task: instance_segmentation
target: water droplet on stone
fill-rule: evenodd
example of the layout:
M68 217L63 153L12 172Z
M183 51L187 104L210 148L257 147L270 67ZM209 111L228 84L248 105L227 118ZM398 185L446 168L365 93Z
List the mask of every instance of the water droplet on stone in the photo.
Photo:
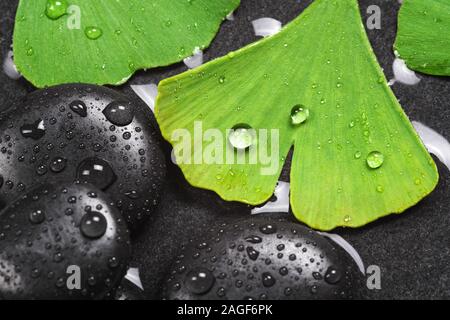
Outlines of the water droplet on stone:
M329 267L326 272L325 276L325 280L328 284L332 284L332 285L336 284L340 281L342 276L341 272L336 269L333 267Z
M267 224L260 227L260 231L264 234L272 234L277 232L277 229L275 225L269 224Z
M120 126L127 126L133 121L134 117L134 110L132 106L128 103L116 101L109 104L103 111L103 113L107 119L109 121L115 125Z
M258 236L252 236L254 235L247 237L246 236L245 241L246 241L253 244L257 244L262 242L262 238Z
M97 187L102 190L105 190L114 183L117 178L112 168L109 163L104 160L95 157L93 158L88 158L82 161L78 168L77 173L77 179L83 182L87 182Z
M288 274L288 269L285 267L281 267L279 270L280 275L285 276Z
M259 256L259 252L252 247L247 247L246 250L248 255L250 259L254 261L257 260L258 256Z
M313 272L312 274L314 279L317 280L322 280L322 275L318 272Z
M32 212L31 212L29 216L29 219L32 224L38 224L42 223L45 219L45 213L41 210L36 210Z
M63 171L66 167L67 162L66 159L59 157L55 157L50 164L50 170L55 173L59 173Z
M312 294L316 294L318 290L317 286L315 285L313 285L310 289L310 293Z
M139 199L140 197L140 196L136 190L133 190L125 192L125 194L128 198L133 199Z
M72 111L82 117L86 117L87 115L87 108L84 102L80 101L81 100L77 100L72 102L71 102L69 106Z
M80 229L83 235L88 238L95 239L102 237L105 233L107 228L107 222L105 217L100 213L91 211L85 214L82 218L80 224Z
M276 282L275 278L269 273L267 272L262 274L262 282L265 288L266 287L272 287Z
M204 268L200 268L190 271L186 276L185 285L189 291L195 294L204 294L210 291L215 282L215 278L212 273L208 270Z
M46 165L42 164L40 166L39 164L37 168L36 169L36 173L41 176L46 174L48 170Z
M108 262L108 266L111 268L115 268L119 266L119 261L116 257L112 257L110 258L109 258Z

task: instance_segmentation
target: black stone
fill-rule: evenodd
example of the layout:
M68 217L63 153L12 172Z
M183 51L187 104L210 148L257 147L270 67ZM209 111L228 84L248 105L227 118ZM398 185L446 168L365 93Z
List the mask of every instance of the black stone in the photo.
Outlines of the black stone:
M6 152L0 152L0 176L9 181L12 187L0 187L0 204L6 205L20 195L34 188L36 184L61 182L70 183L76 180L89 182L110 195L133 231L142 224L143 220L154 212L159 200L166 171L165 160L159 145L158 131L151 125L153 116L150 110L141 104L129 101L120 94L107 88L87 85L63 85L29 94L24 101L8 111L0 114L0 148ZM121 101L120 105L127 104L128 117L121 127L114 125L104 116L104 110L116 101ZM83 110L80 105L86 106L86 117L74 113L74 103L78 114ZM127 139L122 138L127 132Z
M126 271L131 252L130 248L129 231L118 210L111 203L110 198L92 185L78 183L70 186L62 185L44 185L12 202L0 215L0 299L112 299ZM101 235L98 231L94 237L87 237L80 229L87 217L93 215L100 216L105 227ZM75 268L79 268L80 288L69 287L68 283L76 286L76 281L70 276L75 275Z
M340 229L335 231L343 236L358 250L366 265L378 265L382 272L382 290L368 290L368 297L374 299L448 299L450 295L450 235L448 231L450 204L448 195L450 176L446 168L438 163L441 176L441 180L437 189L417 206L400 215L393 215L356 230ZM188 187L179 188L181 183L187 184L177 173L177 167L171 166L161 205L150 218L150 222L134 244L134 259L139 266L147 298L157 298L161 278L170 265L179 245L201 231L204 224L209 225L224 217L240 218L244 209L235 210L234 204L226 203L213 193ZM235 13L235 20L223 23L217 36L205 53L205 62L227 54L257 40L250 21L263 17L272 17L286 24L290 22L310 4L313 0L244 0ZM422 82L416 86L408 86L397 84L392 87L410 119L422 121L450 139L449 77L434 77L421 74ZM393 46L397 28L397 15L400 5L397 1L377 0L359 0L364 25L368 17L367 8L371 5L378 5L381 9L381 30L368 30L368 34L378 59L388 78L392 78ZM172 66L137 72L125 85L116 88L132 99L136 97L129 84L157 83L162 80L180 73L188 69L180 62ZM0 1L0 34L1 56L5 57L11 46L15 12L19 0ZM35 89L24 80L13 81L0 71L0 110L5 110L16 100ZM290 163L288 159L280 180L289 181ZM7 177L3 182L3 188L10 186Z
M326 239L315 232L297 223L290 222L281 215L267 215L239 220L207 228L207 232L197 238L193 239L184 247L175 260L163 283L162 298L169 299L207 299L226 299L237 300L250 299L347 299L359 296L361 283L356 264ZM261 237L261 242L251 243L247 240L256 236ZM280 244L284 245L281 256L277 248ZM258 252L256 259L253 251ZM270 224L270 232L266 231Z

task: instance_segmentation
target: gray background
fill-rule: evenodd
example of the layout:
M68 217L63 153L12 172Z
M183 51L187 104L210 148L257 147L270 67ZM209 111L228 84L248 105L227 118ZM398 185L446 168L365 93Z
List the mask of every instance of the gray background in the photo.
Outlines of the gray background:
M379 265L382 272L382 289L374 291L364 290L364 296L368 298L387 299L450 299L450 236L448 231L450 218L448 196L449 176L446 168L438 163L441 176L438 188L417 206L400 215L387 217L357 230L338 230L336 231L350 241L361 255L366 265ZM181 177L178 169L171 164L169 171L169 176L162 203L158 211L134 242L134 260L132 265L140 268L146 298L156 298L160 281L180 246L200 231L201 225L215 222L219 219L241 217L250 211L244 206L222 202L214 194L187 186ZM226 21L212 45L205 53L205 59L210 60L255 41L251 20L263 17L272 17L286 23L295 18L312 1L300 0L242 0L242 4L235 14L235 21ZM448 78L421 75L422 81L416 86L394 85L393 90L411 119L423 122L450 139L450 108L448 100L450 96L450 84ZM368 34L377 56L388 78L392 77L392 63L394 58L392 47L396 33L397 16L399 5L397 0L360 0L362 18L367 19L366 8L373 4L380 6L382 13L382 30L368 30ZM10 46L15 12L19 0L0 0L0 40L2 61ZM34 89L25 80L13 81L0 72L0 109L7 107ZM128 84L117 89L134 98L133 94L129 88L129 84L156 83L163 79L187 70L182 63L173 66L137 73ZM282 179L287 180L289 169L285 168Z

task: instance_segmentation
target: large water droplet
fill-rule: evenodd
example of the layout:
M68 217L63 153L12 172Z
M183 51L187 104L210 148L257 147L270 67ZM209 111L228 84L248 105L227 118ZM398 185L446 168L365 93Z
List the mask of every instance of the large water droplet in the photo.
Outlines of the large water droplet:
M251 126L250 126L246 124L239 124L235 126L234 126L230 132L229 137L229 141L231 145L235 148L239 150L244 150L248 148L254 144L255 135L254 131Z
M277 232L277 229L275 225L269 224L267 224L260 227L260 231L264 234L272 234Z
M258 256L259 256L259 252L252 247L247 247L246 250L248 255L250 259L254 261L257 260Z
M59 173L63 171L66 167L67 162L66 159L59 157L55 157L50 164L50 170L55 173Z
M301 105L297 105L293 107L291 113L291 121L293 125L299 125L305 122L309 117L310 113L309 109Z
M112 168L109 163L104 160L95 157L93 158L88 158L82 161L78 168L77 173L77 178L83 182L87 182L96 186L101 190L105 190L114 183L117 178Z
M45 131L44 120L40 119L35 122L31 124L24 124L20 129L22 135L26 138L31 138L35 140L39 140L41 138L45 135Z
M90 27L86 27L85 32L86 37L91 40L95 40L99 38L103 35L103 31L99 28L95 26L88 26Z
M267 272L262 274L262 282L265 288L266 287L272 287L276 282L275 278L269 273Z
M107 119L109 121L115 125L120 126L127 126L133 121L134 117L134 110L131 104L124 102L116 101L109 104L103 111L103 113Z
M67 1L65 0L48 0L46 4L46 9L45 13L48 18L53 20L57 20L58 19L67 13L68 5Z
M83 235L88 238L95 239L102 237L105 233L107 228L107 222L105 217L101 213L95 212L87 212L82 218L80 224L80 229Z
M76 101L71 102L69 106L71 110L77 114L82 117L86 117L87 115L87 108L84 102L83 102L79 100L74 100Z
M38 224L42 223L45 219L45 213L41 210L36 210L32 212L31 212L29 216L29 219L32 224Z
M261 237L252 235L253 236L249 236L245 238L245 242L246 241L253 244L257 244L262 242L262 238Z
M340 281L342 276L341 272L333 267L329 267L325 275L325 281L329 284L336 284Z
M190 271L186 276L185 285L189 291L195 294L204 294L210 291L215 282L215 278L213 274L208 270L204 268L200 268Z
M375 169L379 168L383 165L384 161L384 156L381 152L375 151L373 152L371 152L367 157L367 164L370 168Z

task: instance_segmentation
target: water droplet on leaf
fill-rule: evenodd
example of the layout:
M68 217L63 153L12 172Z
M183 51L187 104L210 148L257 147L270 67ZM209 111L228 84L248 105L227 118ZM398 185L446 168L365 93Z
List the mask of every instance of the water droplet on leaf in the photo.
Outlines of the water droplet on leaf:
M309 109L301 105L297 105L293 107L291 111L291 121L293 125L299 125L303 123L308 119L310 114Z
M46 4L46 8L45 13L48 18L53 20L57 20L58 19L67 13L68 5L67 1L65 0L48 0Z
M369 154L367 158L367 164L370 168L375 169L379 168L383 165L384 161L384 156L381 152L375 151Z
M251 127L251 126L244 124L240 124L233 127L233 128L230 132L229 137L229 141L231 145L235 148L239 150L244 150L248 148L254 144L255 134L254 136L254 131Z
M99 38L103 35L103 31L99 28L94 26L88 26L90 27L86 27L85 32L86 37L91 40L95 40Z

